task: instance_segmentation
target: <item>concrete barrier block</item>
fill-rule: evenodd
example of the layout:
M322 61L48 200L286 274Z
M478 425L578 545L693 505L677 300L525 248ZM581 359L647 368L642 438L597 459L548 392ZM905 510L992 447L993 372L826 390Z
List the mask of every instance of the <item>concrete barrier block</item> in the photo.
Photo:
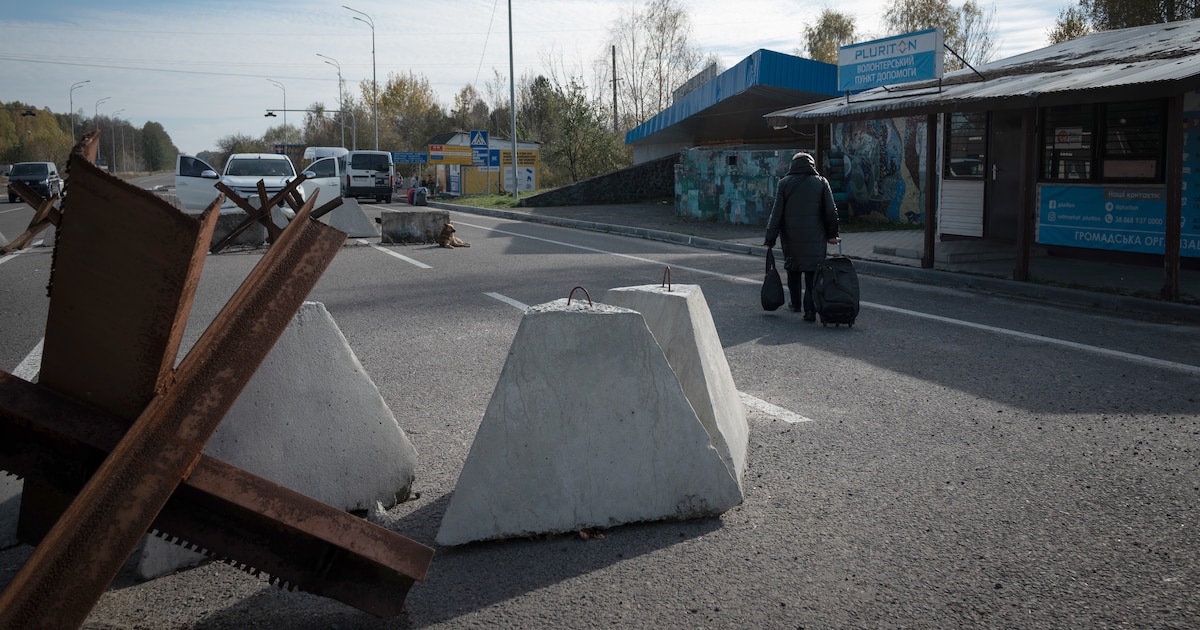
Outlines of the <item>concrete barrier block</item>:
M1 231L0 234L0 248L7 246L10 242L10 240L4 236L4 235Z
M446 545L666 519L685 519L719 514L742 502L740 489L686 397L677 377L640 313L615 306L560 300L526 310L435 539Z
M249 216L243 210L236 210L224 210L219 214L210 245L214 245L224 239ZM229 245L259 246L265 244L267 233L266 227L260 223L256 222L232 241ZM200 212L187 212L194 217L199 217Z
M435 243L436 236L449 220L449 211L431 209L429 210L385 210L381 212L381 243Z
M342 204L320 219L322 221L334 228L346 233L348 237L359 238L374 238L380 235L375 223L367 215L355 198L343 198Z
M366 510L380 502L388 508L407 497L415 476L418 454L323 304L306 301L205 446L204 453L342 510ZM199 563L204 557L153 537L147 537L138 566L137 575L145 580Z
M699 285L674 285L669 289L659 284L610 289L604 299L605 303L631 309L641 313L680 382L684 392L709 435L711 444L720 454L741 488L748 446L749 428L741 401L711 314Z

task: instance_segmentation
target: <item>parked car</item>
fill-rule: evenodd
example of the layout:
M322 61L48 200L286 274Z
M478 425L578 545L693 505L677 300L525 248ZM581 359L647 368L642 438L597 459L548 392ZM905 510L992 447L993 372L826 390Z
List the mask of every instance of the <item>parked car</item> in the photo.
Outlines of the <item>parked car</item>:
M232 154L226 162L224 171L220 176L209 164L193 156L181 155L177 157L175 181L177 198L184 208L198 210L206 208L218 194L214 187L218 180L246 199L258 199L258 182L263 181L268 197L276 194L297 176L292 162L286 155L269 153ZM316 161L305 170L306 180L299 185L298 192L304 201L317 194L317 205L340 195L341 177L336 157ZM231 212L239 210L231 200L225 200L221 212ZM291 208L284 205L284 213L291 216Z
M346 170L344 196L350 198L370 197L380 202L391 203L394 183L394 168L391 153L386 151L363 151L350 151L346 158Z
M63 183L55 163L51 162L21 162L13 165L8 174L9 179L8 198L10 203L17 201L18 197L11 187L12 182L20 181L45 198L49 198L62 193Z

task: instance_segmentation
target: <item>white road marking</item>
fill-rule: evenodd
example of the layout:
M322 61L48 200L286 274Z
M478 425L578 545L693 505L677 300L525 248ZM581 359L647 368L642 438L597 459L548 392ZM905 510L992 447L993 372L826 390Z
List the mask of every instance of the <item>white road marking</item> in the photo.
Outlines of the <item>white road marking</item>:
M411 258L407 257L381 246L367 241L363 239L358 239L358 242L362 244L367 245L377 250L399 259L422 269L431 269L431 266Z
M35 382L40 372L41 359L44 339L41 339L22 361L13 371L12 374L17 377L30 382Z
M1059 346L1090 353L1187 373L1200 376L1200 366L1178 363L1135 354L1008 329L934 315L870 302L860 302L861 306L912 316L975 329ZM484 226L462 223L465 225L517 237L525 238L601 254L605 254L657 265L663 265L660 261L521 234ZM758 284L762 282L761 278L747 278L700 269L672 265L673 268L683 269L700 274L748 284Z
M486 295L514 307L522 311L527 311L530 307L523 303L498 293L489 292L484 294Z
M10 253L0 257L0 264L7 262L14 259L19 255L28 249L21 249L10 252ZM29 246L32 247L36 245L41 243L41 240L36 243Z
M744 405L750 408L767 414L783 420L789 423L795 423L810 422L814 421L813 419L797 414L786 409L770 403L743 392L739 392L740 399Z
M879 304L873 304L864 302L860 305L911 316L975 329L1068 348L1162 368L1180 371L1200 376L1200 366L1196 366L1163 360L1145 356L1039 335L960 320Z

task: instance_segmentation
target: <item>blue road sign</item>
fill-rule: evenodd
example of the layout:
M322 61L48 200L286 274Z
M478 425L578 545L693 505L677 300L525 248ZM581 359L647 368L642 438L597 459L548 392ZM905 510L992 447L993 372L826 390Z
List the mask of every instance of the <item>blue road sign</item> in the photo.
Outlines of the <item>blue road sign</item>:
M472 130L470 133L470 146L473 147L487 148L489 144L488 131L484 130Z
M413 163L417 164L428 163L428 154L421 152L395 152L391 152L393 163Z

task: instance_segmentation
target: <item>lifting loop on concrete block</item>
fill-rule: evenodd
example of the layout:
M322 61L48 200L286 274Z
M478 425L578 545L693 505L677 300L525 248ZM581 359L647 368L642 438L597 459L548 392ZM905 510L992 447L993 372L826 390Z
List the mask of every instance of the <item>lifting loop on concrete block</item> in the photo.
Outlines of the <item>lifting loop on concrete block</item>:
M661 286L665 287L668 292L672 291L671 284L670 267L666 266L663 276L663 280Z
M589 307L594 306L590 297L590 295L584 287L580 286L577 286L573 288L568 297L567 305L569 306L572 298L576 290L582 290L587 298L589 303Z

